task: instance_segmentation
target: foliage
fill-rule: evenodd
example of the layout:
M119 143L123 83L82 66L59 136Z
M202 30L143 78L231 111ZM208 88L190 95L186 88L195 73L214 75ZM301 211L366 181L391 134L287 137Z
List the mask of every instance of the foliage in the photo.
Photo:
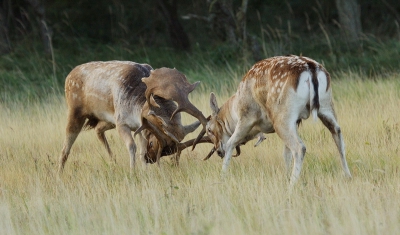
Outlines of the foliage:
M191 39L192 47L191 52L183 52L171 49L166 29L155 0L151 1L108 1L102 0L95 3L91 0L74 2L61 0L46 1L46 19L52 31L52 50L50 55L45 54L38 35L39 27L29 5L23 0L11 1L10 10L17 21L10 21L10 33L12 41L12 52L0 57L0 99L12 99L18 97L37 99L49 92L62 93L64 79L70 70L77 65L93 60L126 60L149 63L154 67L174 67L188 74L190 79L202 81L208 89L219 89L230 80L239 81L241 77L255 61L251 56L245 53L243 48L220 41L211 29L212 25L198 20L181 20ZM246 27L250 33L261 46L258 50L264 58L277 55L296 54L307 56L323 63L332 74L347 70L358 71L366 78L380 77L399 72L400 64L400 30L395 15L386 13L387 6L377 0L359 0L363 15L364 35L359 45L349 44L342 40L337 24L337 13L333 1L315 0L311 6L297 0L281 1L266 1L255 0L249 2ZM178 1L178 10L180 15L193 14L204 16L208 15L207 5L204 1ZM386 1L395 11L399 11L399 2ZM234 8L240 5L240 1L233 1ZM382 19L374 21L367 15L373 15L375 19ZM229 77L221 76L220 73L229 74Z
M253 60L245 60L239 51L224 44L213 46L197 44L190 53L176 51L167 47L156 48L143 46L114 44L104 44L85 39L72 38L65 41L54 42L53 57L42 55L40 43L26 41L21 43L12 53L1 56L0 65L0 99L12 99L18 97L25 97L35 99L49 92L62 93L64 80L69 71L76 66L89 61L104 60L127 60L151 64L154 68L163 67L174 67L187 74L191 81L199 80L209 89L219 89L232 79L238 82L254 62ZM365 37L360 47L352 48L348 45L339 42L335 36L329 36L329 45L325 37L312 37L308 39L299 38L295 41L286 42L277 40L263 43L264 57L286 54L299 54L310 57L324 64L332 74L347 70L358 71L366 78L385 76L399 72L400 64L400 51L400 42L396 40L389 40L383 41L374 37ZM226 72L229 77L218 75ZM309 39L313 43L308 43Z

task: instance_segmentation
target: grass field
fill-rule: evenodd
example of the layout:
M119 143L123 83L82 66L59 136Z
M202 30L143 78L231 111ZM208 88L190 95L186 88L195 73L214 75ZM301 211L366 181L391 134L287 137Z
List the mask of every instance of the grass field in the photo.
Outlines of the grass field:
M335 107L345 140L348 163L353 176L353 180L347 180L343 175L337 150L328 130L319 122L308 120L302 124L299 131L307 147L307 151L301 176L292 193L288 195L288 181L282 155L284 145L275 134L267 135L267 139L255 149L250 142L243 147L241 156L232 160L227 177L220 179L221 159L215 155L208 161L201 161L211 148L209 144L199 145L194 152L185 150L182 154L180 167L174 167L168 157L162 158L160 168L153 164L146 168L139 164L133 170L129 169L128 153L115 130L107 132L110 145L117 158L117 164L110 164L106 151L97 139L93 131L82 132L73 147L63 175L59 177L56 171L65 131L66 115L66 106L62 95L51 95L41 102L20 100L15 101L7 100L0 104L0 234L223 234L397 234L400 230L400 107L400 75L392 75L384 80L364 80L356 74L348 73L333 81ZM208 105L209 91L205 89L193 92L191 99L206 114L211 113ZM219 104L226 100L235 90L228 90L218 97Z

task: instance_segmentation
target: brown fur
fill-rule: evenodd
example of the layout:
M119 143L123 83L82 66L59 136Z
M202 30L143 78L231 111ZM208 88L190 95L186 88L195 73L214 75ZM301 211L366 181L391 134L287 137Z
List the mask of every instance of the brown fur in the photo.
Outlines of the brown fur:
M146 88L146 84L142 82L142 77L149 77L152 70L151 66L146 64L142 64L126 61L110 61L106 62L92 62L80 65L73 69L66 78L65 85L65 95L68 107L68 116L64 146L60 158L59 171L62 171L69 154L71 147L82 129L95 129L99 139L106 148L112 160L113 156L104 133L104 132L115 127L124 141L129 153L131 160L131 167L133 167L135 161L136 145L132 137L131 132L137 130L142 124L141 116L147 115L148 109L144 115L143 108L147 104L145 94ZM161 118L166 125L161 124L159 119L153 119L149 117L150 122L158 128L164 128L175 135L181 140L184 139L186 127L182 125L180 115L176 115L173 119L169 119L176 108L176 106L173 101L164 99L160 97L154 97L161 106L153 110L155 115ZM155 146L159 140L154 137L154 133L148 131L139 137L141 154L144 160L151 157L147 148L150 139ZM163 147L168 147L171 142L167 142Z
M161 68L151 71L150 76L142 79L147 87L145 94L148 106L144 105L144 110L142 114L143 123L145 119L153 124L157 127L147 124L134 133L136 134L143 129L150 129L151 132L155 134L158 140L158 145L152 145L152 150L149 152L148 157L157 162L162 155L176 151L178 159L180 152L178 147L183 138L187 133L187 131L197 127L194 122L191 127L181 129L181 127L172 125L175 121L165 126L165 118L153 112L162 105L158 103L158 101L152 98L160 97L166 100L176 102L177 105L172 114L168 113L167 115L171 120L175 119L178 114L183 111L198 119L203 125L203 129L202 133L205 133L205 126L207 121L203 114L189 101L188 97L189 93L193 91L200 82L190 84L185 75L175 69ZM193 145L194 146L197 142L196 140Z

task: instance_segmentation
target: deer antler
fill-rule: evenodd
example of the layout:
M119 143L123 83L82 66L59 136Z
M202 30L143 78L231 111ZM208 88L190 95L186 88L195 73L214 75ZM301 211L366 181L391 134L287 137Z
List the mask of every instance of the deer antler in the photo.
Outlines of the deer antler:
M204 161L209 159L213 154L216 150L214 146L209 153L203 160ZM232 156L234 157L238 157L241 153L241 151L240 146L236 146L236 154ZM204 136L203 138L205 138ZM201 143L200 141L199 143Z
M196 144L199 142L206 132L206 128L207 120L200 110L199 110L189 101L188 97L189 93L193 91L197 87L200 82L196 82L192 84L189 83L185 75L176 70L177 69L161 68L160 69L152 70L149 77L143 78L142 77L142 81L146 84L147 88L145 94L148 104L157 107L161 106L154 100L154 96L158 96L163 98L167 100L172 100L176 102L178 106L172 114L170 118L172 119L177 113L183 111L189 114L198 119L203 126L203 128L198 137L194 140L193 145L193 150Z
M183 143L179 143L178 146L178 151L181 151L193 145L194 144L196 139L193 139L189 140ZM201 138L198 142L199 143L212 143L211 139L207 136L205 136Z

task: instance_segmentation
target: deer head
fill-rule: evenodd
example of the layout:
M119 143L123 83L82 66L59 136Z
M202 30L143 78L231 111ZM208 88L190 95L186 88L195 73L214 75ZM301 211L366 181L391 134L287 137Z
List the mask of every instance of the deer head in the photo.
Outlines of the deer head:
M175 69L162 68L151 71L150 76L142 79L147 87L145 94L147 102L143 107L141 116L142 120L142 125L135 133L135 135L145 129L151 133L148 137L147 153L145 157L147 162L157 162L163 156L177 153L178 157L181 151L188 146L192 146L200 142L210 142L208 138L201 138L187 142L181 143L183 139L188 133L193 132L200 124L203 124L203 131L205 134L205 127L207 120L201 112L189 101L188 96L197 86L199 82L191 84L188 82L186 76ZM180 125L181 120L180 112L186 112L199 120L187 126Z

